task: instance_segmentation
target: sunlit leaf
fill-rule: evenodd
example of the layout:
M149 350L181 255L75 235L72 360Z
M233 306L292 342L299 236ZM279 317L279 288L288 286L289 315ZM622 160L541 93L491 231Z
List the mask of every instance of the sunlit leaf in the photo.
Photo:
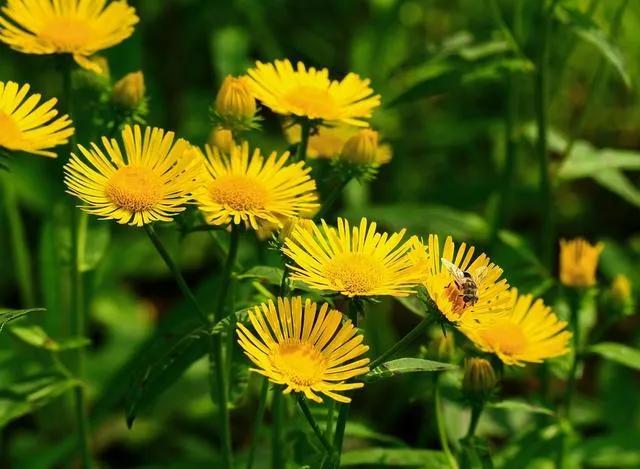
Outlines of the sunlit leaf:
M604 358L618 363L636 370L640 370L640 350L628 346L623 344L611 342L603 342L589 347L588 351L599 355Z
M13 321L15 321L23 318L31 313L38 312L43 312L46 310L42 308L32 308L34 309L12 310L0 311L0 332L2 332L4 326Z
M84 347L91 343L89 339L81 337L75 337L56 340L52 339L39 325L31 325L29 326L16 326L11 328L11 332L14 337L31 346L52 351L60 351L74 349Z
M490 408L506 410L507 411L521 411L529 413L541 414L548 415L553 415L554 413L552 410L541 406L535 405L530 404L526 402L517 400L504 400L499 402L489 404Z
M408 373L436 372L456 369L456 365L416 358L411 358L407 357L389 361L384 363L372 370L361 379L366 382L373 382L391 377Z
M449 465L443 452L439 451L419 449L389 448L365 448L346 452L342 455L341 462L341 466L368 465L377 465L397 467L405 467L409 466L420 467L426 467L434 469L449 468Z

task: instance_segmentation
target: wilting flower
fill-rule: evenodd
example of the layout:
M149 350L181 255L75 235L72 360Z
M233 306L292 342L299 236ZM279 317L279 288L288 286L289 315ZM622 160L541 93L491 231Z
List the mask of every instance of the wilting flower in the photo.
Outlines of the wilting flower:
M330 80L328 69L317 70L312 67L308 69L299 61L295 70L289 60L277 60L273 63L265 64L257 61L256 67L248 71L253 92L257 99L278 114L300 117L330 123L342 123L359 126L368 126L366 119L370 118L373 110L380 104L380 97L369 87L369 80L364 80L354 73L350 73L341 81Z
M215 101L215 112L221 124L226 128L242 130L251 128L256 112L257 107L255 99L251 91L248 77L235 77L228 75L224 80L220 88Z
M106 219L115 219L118 223L139 226L156 221L171 221L174 216L184 210L184 206L190 199L198 184L197 179L201 170L202 158L195 155L190 144L182 139L174 140L174 133L155 128L146 128L143 133L140 127L127 125L122 132L124 154L115 139L101 138L104 151L94 142L89 149L78 145L82 158L74 154L65 166L65 181L69 193L84 201L83 210Z
M401 244L405 231L391 234L377 232L376 222L368 223L364 217L358 226L350 227L347 220L338 217L338 228L329 227L323 220L321 229L314 222L311 230L307 226L297 226L285 241L283 252L296 263L290 266L292 279L302 281L316 289L340 293L348 297L385 295L406 296L413 292L420 279L420 275L407 254L413 242L409 240Z
M54 107L58 101L53 98L39 105L41 94L33 94L29 95L30 85L26 84L19 86L16 82L8 82L0 82L0 146L11 151L21 151L48 157L56 157L55 153L47 150L56 146L67 143L69 138L74 132L71 119L66 115L57 118L58 112Z
M601 253L605 246L601 243L593 245L581 238L577 238L572 240L560 240L560 279L562 283L567 286L578 287L589 287L595 285L596 281L596 272L600 253Z
M107 4L107 0L8 0L6 6L1 9L5 16L0 16L0 39L17 51L32 54L47 54L66 53L71 54L80 65L100 73L100 67L88 58L98 51L114 46L133 34L134 25L139 21L134 8L129 6L125 1L114 1Z
M507 365L522 365L526 362L539 363L546 359L557 357L569 352L568 344L572 334L566 330L567 323L559 319L541 299L534 300L531 295L518 295L517 290L513 289L510 293L511 306L507 314L479 325L465 324L460 328L481 350L494 354Z
M112 98L115 103L127 109L135 110L144 102L145 96L145 85L143 71L136 71L138 72L129 73L117 82L114 84Z
M348 403L351 399L338 393L363 387L361 382L349 383L345 381L369 372L369 358L361 358L370 348L363 343L363 337L349 320L344 322L342 313L336 310L329 310L329 305L325 303L320 306L307 299L303 306L301 297L277 298L277 308L273 301L255 307L249 314L253 331L241 323L236 326L239 342L245 353L257 367L255 371L265 376L274 383L286 386L284 393L303 392L306 397L320 403L322 399L317 393L323 394L339 402Z
M500 280L503 270L491 262L489 258L483 253L474 257L475 247L461 243L457 250L451 236L446 238L443 250L441 252L438 235L429 235L427 247L418 242L412 254L415 263L423 272L422 282L427 290L430 297L447 320L457 325L466 321L476 324L483 320L492 319L499 313L504 312L509 308L510 296L508 292L509 285L505 279Z
M224 154L216 148L206 147L206 165L207 173L195 198L201 211L205 214L208 223L215 225L242 224L256 230L264 223L274 223L278 226L282 226L282 220L316 208L317 200L315 181L309 175L311 169L302 162L286 165L289 155L287 151L279 157L274 151L266 160L257 148L250 154L248 143L244 142L241 146L234 146L229 156Z
M214 127L211 131L208 140L208 144L212 147L216 147L221 152L226 154L230 154L235 144L233 137L232 131L230 130L219 127Z
M359 132L360 128L348 125L337 125L335 126L320 126L309 138L307 152L307 157L312 158L324 158L331 159L340 157L345 143ZM374 161L375 164L382 165L390 162L392 158L392 150L389 144L379 143ZM299 124L285 126L285 134L288 142L293 144L299 142L301 137L301 129Z
M485 400L490 396L498 382L496 374L490 362L485 359L473 357L465 360L463 381L462 386L463 392L472 399L478 399Z

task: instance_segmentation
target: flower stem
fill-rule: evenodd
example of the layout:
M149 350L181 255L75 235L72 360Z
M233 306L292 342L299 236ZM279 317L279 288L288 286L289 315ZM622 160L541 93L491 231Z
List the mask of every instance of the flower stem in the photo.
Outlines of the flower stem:
M262 379L262 383L258 407L254 423L252 440L247 460L246 469L252 469L253 464L255 457L255 452L257 448L258 439L264 417L269 386L269 382L266 377Z
M374 361L370 363L370 369L374 369L402 349L411 343L424 332L423 331L433 322L432 316L428 315L401 339L387 350L377 357Z
M296 155L296 161L305 161L307 156L307 150L308 144L311 128L311 124L310 119L304 118L300 120L301 134L300 141L298 144Z
M12 249L13 260L15 264L15 270L21 297L22 306L26 308L35 306L35 296L30 255L26 238L23 221L20 212L15 188L8 175L0 175L2 179L2 185L4 189L4 202L9 228L9 232Z
M328 441L312 415L305 398L301 393L297 393L297 400L298 404L309 424L327 453L331 456L334 450L332 446Z
M437 428L440 442L442 450L446 457L451 469L458 469L457 461L451 451L448 441L442 406L441 396L440 373L436 373L434 377L434 404Z
M479 403L474 403L471 407L471 417L467 433L466 438L469 439L475 436L475 434L482 412L484 408L484 401Z
M272 433L272 469L280 469L284 468L283 447L283 403L284 405L282 390L276 387L273 394L272 401L273 426Z
M323 203L322 206L318 212L314 217L315 221L319 220L325 217L333 206L341 194L344 189L352 179L349 177L344 177L336 184Z

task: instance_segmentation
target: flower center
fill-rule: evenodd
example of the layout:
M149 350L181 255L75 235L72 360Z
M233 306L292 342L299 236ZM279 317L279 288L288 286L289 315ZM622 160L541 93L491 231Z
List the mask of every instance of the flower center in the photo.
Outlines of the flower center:
M229 176L215 180L210 184L209 189L212 199L219 204L237 211L251 211L265 208L268 200L268 194L264 186L257 181L253 179L242 176Z
M299 113L314 118L330 118L334 116L336 107L333 99L328 90L307 86L298 86L284 96L284 100L290 107L297 108Z
M76 52L80 49L84 48L89 40L94 36L93 30L86 22L71 18L61 17L56 17L45 24L39 34L43 40L50 43L60 51L65 52Z
M0 110L0 145L9 148L15 147L23 138L20 130L16 124L13 118L4 112Z
M128 166L118 169L110 179L106 185L106 194L115 205L131 212L140 212L147 211L156 206L163 196L162 185L161 179L151 170L147 168L132 166Z
M372 258L358 253L349 253L335 258L328 263L325 268L325 274L328 279L340 289L353 295L368 295L380 284L382 267L379 262Z
M315 348L312 344L301 342L297 339L289 339L279 344L277 349L271 357L273 366L284 375L288 378L286 380L301 386L311 386L317 382L321 381L327 368L327 361L320 351Z
M480 332L484 340L494 349L502 352L507 355L516 355L521 353L527 348L527 339L520 326L510 321L501 321L493 324L487 329Z

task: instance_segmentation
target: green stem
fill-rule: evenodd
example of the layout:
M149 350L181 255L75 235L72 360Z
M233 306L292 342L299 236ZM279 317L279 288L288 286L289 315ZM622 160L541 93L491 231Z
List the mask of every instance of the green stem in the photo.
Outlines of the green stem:
M253 435L247 461L246 469L252 469L259 436L264 417L269 386L269 382L267 378L262 378L262 384L260 394L259 402L253 429Z
M369 365L372 370L381 364L389 358L408 345L421 335L432 322L432 318L429 314L407 334L386 351L379 356Z
M325 436L312 415L305 398L303 394L297 393L297 400L298 404L309 424L327 453L331 456L333 453L333 448Z
M298 145L295 157L296 161L305 161L307 156L307 152L308 144L311 128L311 123L309 119L303 118L300 122L301 132L301 136L300 141Z
M475 434L482 412L484 408L484 403L478 403L471 406L471 417L467 433L466 438L469 439L475 436Z
M1 175L4 192L4 203L9 229L10 239L16 275L20 292L22 305L26 308L35 306L35 296L31 260L23 222L20 212L15 188L8 175Z
M547 9L544 1L539 1L540 33L539 35L537 69L535 74L534 103L537 131L536 151L538 159L539 171L539 184L541 213L542 217L541 230L541 257L544 264L550 271L553 265L554 251L554 237L552 195L547 135L547 94L548 38L550 31L550 18L557 2L553 1L551 7Z
M272 400L273 426L272 433L272 469L280 469L284 468L283 447L284 442L283 437L283 399L284 397L282 391L279 387L275 387Z
M328 406L327 413L327 420L324 433L326 438L331 441L333 427L333 423L335 411L335 402L333 399L329 399L327 405Z
M436 373L434 379L434 402L436 421L439 438L442 450L446 457L451 469L458 469L458 464L449 446L442 406L440 378L440 373Z
M350 177L341 178L335 186L324 201L321 208L318 212L314 217L315 222L316 221L320 220L326 216L330 210L332 208L344 189L352 179Z

